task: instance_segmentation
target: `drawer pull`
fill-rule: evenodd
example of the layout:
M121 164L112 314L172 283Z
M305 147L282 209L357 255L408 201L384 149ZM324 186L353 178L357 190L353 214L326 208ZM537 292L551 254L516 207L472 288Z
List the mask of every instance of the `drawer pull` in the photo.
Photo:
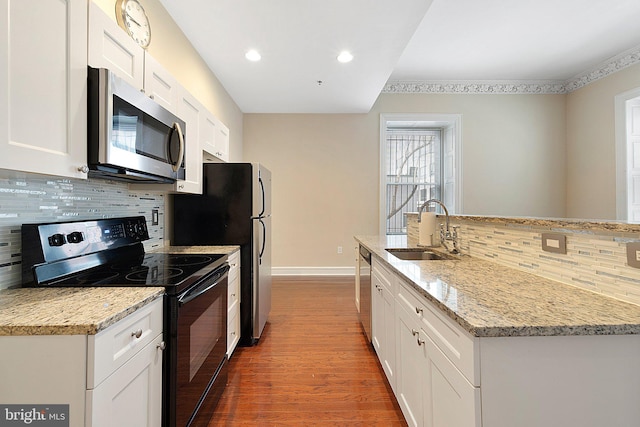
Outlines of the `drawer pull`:
M416 314L423 314L423 309L418 307L415 308Z
M237 294L233 293L232 292L231 297L235 297L236 295Z
M426 342L418 336L417 341L418 346L420 346L424 344Z
M166 343L163 341L162 341L156 346L158 350L164 351L166 347Z
M131 336L137 338L137 339L141 337L143 332L142 329L139 329L131 333Z
M412 331L412 335L415 336L419 334L420 333L416 330L414 329L410 330Z

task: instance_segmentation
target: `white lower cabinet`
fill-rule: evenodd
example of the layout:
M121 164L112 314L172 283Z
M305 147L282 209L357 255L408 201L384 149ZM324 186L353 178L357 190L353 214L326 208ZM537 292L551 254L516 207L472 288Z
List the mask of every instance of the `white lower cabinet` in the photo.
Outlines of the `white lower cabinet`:
M162 329L163 319L162 298L139 310L94 336L88 336L88 352L86 410L86 427L153 427L161 425L162 405L162 359L164 347Z
M228 279L228 306L227 313L228 317L227 324L227 358L230 359L240 339L240 284L240 252L236 251L228 257L230 268Z
M391 387L395 390L395 376L396 364L395 360L396 356L395 348L396 344L395 311L395 303L394 298L395 286L395 282L392 275L378 263L372 261L371 287L372 313L372 343Z
M87 392L87 427L149 427L161 425L162 380L162 353L159 349L164 338L159 334L154 340L134 356L96 388Z
M640 371L637 367L640 350L640 335L525 336L521 337L474 337L398 275L374 256L372 277L373 291L395 287L394 340L392 345L383 331L389 323L384 290L373 296L373 344L407 422L410 427L519 427L564 426L596 427L607 426L624 427L637 426L640 419L640 407L637 403L640 380ZM389 345L395 347L394 369L390 375L387 367ZM428 291L437 292L439 288L429 289L430 283L424 283Z
M459 326L437 314L425 300L421 300L407 284L398 278L398 289L396 301L396 313L398 344L396 348L397 355L396 396L409 425L431 427L448 427L453 426L478 427L482 425L479 379L475 382L477 352L473 351L477 345L477 340L464 332ZM468 371L469 380L462 371Z
M96 335L52 335L0 336L0 403L5 404L34 405L69 405L69 427L157 427L161 425L162 405L162 365L163 353L162 330L163 302L160 298L122 319Z
M472 337L457 324L437 313L437 309L430 306L424 298L420 298L400 277L393 273L374 257L372 261L372 341L388 380L395 394L407 423L413 427L478 427L482 426L477 344L479 339Z

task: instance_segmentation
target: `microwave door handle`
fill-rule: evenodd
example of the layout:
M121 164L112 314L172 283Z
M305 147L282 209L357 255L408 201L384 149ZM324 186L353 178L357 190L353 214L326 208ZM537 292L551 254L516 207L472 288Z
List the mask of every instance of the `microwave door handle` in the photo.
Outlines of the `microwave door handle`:
M177 132L180 144L178 158L176 162L172 167L173 171L176 172L180 169L180 165L182 164L184 156L185 147L183 134L179 123L174 121L173 129Z

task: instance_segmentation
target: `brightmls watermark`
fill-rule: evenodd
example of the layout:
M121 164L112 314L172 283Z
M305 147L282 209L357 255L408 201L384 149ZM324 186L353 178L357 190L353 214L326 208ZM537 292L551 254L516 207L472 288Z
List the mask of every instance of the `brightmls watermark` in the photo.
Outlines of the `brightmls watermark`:
M69 404L40 405L20 404L12 404L4 405L0 404L0 427L32 426L41 427L69 427Z

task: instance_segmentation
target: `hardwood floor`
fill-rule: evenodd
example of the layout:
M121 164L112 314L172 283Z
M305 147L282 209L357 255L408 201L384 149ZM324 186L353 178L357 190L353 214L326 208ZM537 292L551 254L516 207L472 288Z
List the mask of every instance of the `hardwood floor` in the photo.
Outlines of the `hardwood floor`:
M237 348L229 363L229 380L209 427L226 426L406 426L401 411L385 378L374 351L363 335L354 303L354 285L352 277L342 278L274 278L272 290L272 311L262 336L257 346Z

